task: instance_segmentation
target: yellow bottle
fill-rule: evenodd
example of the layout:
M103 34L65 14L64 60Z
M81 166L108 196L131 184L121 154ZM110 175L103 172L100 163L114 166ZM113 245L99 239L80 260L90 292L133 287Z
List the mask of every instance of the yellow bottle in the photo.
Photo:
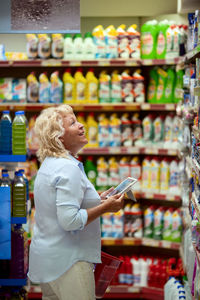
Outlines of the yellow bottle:
M79 112L76 117L78 122L82 124L84 127L85 135L88 140L88 131L87 122L85 121L85 117L84 112ZM86 144L85 148L87 146Z
M86 77L87 82L86 87L86 102L89 103L93 103L91 104L97 103L99 102L98 97L98 79L95 77L93 69L91 69L87 72Z
M88 147L97 147L99 146L98 139L98 124L95 119L94 117L94 113L89 113L88 117L87 118L88 137Z
M76 103L81 104L85 104L86 100L86 79L83 75L82 70L80 67L76 72L74 77L75 79L75 99Z
M71 70L70 68L66 69L66 70L63 75L63 93L64 91L63 98L63 102L66 104L74 104L75 102L75 80L72 76L71 74Z
M110 187L114 186L114 187L118 185L120 182L119 170L119 166L118 162L117 162L115 157L111 157L108 161L109 169L109 185Z

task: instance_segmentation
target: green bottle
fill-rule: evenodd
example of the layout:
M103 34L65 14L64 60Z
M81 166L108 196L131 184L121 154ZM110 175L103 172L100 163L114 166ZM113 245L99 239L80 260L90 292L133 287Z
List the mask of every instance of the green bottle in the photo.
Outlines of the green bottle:
M26 155L26 119L24 113L24 111L19 111L15 112L15 117L12 124L12 153L15 155Z
M167 71L167 75L168 73L167 79L165 91L164 96L164 102L167 103L173 103L174 97L175 78L175 72L173 68L168 68Z
M141 58L144 59L155 59L156 57L156 50L157 32L157 22L156 20L152 20L145 23L141 26Z
M148 87L147 92L147 101L150 103L156 103L156 93L158 81L158 77L157 70L158 69L154 68L150 70L150 78Z
M168 21L166 20L162 21L157 25L158 34L157 32L156 50L156 58L159 59L165 59L167 45L166 32L169 27Z
M92 156L88 156L86 160L84 166L85 172L87 176L90 181L94 186L96 189L96 184L97 172L97 168L93 161L93 157Z
M158 82L156 94L156 103L162 104L163 102L164 104L165 88L166 90L167 76L168 74L167 73L164 69L158 68Z
M174 102L177 103L181 100L183 99L183 92L182 94L183 86L183 77L184 73L183 70L180 70L176 72L176 80L174 92Z

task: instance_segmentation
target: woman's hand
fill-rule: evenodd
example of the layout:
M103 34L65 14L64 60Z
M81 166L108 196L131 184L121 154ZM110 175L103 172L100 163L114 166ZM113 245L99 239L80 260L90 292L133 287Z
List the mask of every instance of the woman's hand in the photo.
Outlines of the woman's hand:
M107 200L106 196L115 189L113 188L115 187L111 187L111 188L105 191L100 194L101 202L105 201L106 200Z
M114 213L118 211L123 208L124 204L124 194L120 194L122 193L111 196L104 201L103 202L103 203L106 207L106 212L112 212L110 213L114 212Z

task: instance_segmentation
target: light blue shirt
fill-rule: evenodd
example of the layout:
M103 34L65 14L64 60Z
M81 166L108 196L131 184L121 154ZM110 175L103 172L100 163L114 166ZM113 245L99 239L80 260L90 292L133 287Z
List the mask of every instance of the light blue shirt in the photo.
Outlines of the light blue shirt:
M76 261L85 261L93 263L97 263L101 262L101 247L100 218L98 218L86 226L88 215L86 209L96 206L100 204L100 198L94 187L90 182L85 174L82 163L71 156L68 158L57 158L49 157L44 160L37 174L34 187L35 215L35 222L33 236L30 247L29 260L29 271L28 275L31 281L37 283L42 283L51 281L56 279L69 269Z

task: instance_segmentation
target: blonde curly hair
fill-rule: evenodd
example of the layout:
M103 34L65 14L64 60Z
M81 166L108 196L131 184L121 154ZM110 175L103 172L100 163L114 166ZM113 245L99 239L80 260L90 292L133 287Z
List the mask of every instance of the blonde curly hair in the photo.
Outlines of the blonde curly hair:
M34 128L35 133L39 141L39 148L37 152L37 155L40 162L44 161L45 157L67 157L68 153L60 139L64 134L63 121L63 116L73 112L73 110L70 106L65 104L62 104L56 107L52 107L42 110L39 116L37 117Z

